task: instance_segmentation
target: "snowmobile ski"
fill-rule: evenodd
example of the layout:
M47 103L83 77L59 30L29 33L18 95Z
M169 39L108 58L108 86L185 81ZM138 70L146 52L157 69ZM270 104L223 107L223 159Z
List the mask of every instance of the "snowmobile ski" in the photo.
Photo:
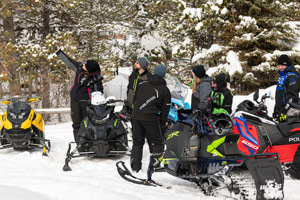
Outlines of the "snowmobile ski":
M131 182L131 183L143 185L150 186L154 186L154 187L158 186L167 189L171 189L171 186L166 186L153 180L152 181L151 175L149 178L149 173L147 179L140 178L133 175L126 166L125 163L126 162L120 161L116 163L117 169L118 172L121 177L127 181Z

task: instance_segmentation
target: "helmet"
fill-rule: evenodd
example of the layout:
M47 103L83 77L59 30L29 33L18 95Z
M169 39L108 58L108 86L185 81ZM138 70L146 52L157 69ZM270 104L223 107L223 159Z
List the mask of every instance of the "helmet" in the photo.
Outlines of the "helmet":
M244 100L244 101L240 103L237 107L237 111L242 111L253 112L255 109L255 105L252 101L248 100Z
M95 106L101 105L102 104L106 104L106 100L103 94L99 91L96 91L92 93L91 96L91 104Z
M212 128L214 132L218 135L223 135L231 133L233 129L233 122L229 115L222 113L220 114L215 114L213 117Z
M294 108L292 107L288 110L287 115L287 120L288 124L299 122L300 122L300 109L298 108Z

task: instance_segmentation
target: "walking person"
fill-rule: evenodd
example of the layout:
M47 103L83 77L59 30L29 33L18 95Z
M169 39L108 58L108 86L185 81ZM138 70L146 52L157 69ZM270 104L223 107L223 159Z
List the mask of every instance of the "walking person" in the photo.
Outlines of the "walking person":
M82 63L75 61L66 55L61 49L57 49L56 54L71 70L75 71L75 77L73 85L70 90L71 102L71 116L73 124L72 123L74 138L75 141L78 145L78 131L80 127L80 123L87 114L86 108L88 104L80 100L91 100L91 93L95 91L95 90L99 91L103 93L102 77L100 71L100 67L97 61L93 60L88 60Z
M138 83L138 90L135 95L133 103L132 120L133 139L133 143L131 155L131 168L133 172L139 172L142 167L143 147L146 137L149 147L150 153L154 160L158 160L158 159L163 153L164 149L164 145L163 140L166 124L167 118L169 111L170 107L171 95L169 90L166 85L166 81L163 79L166 73L166 67L162 65L158 65L154 70L154 75L148 76L148 80Z

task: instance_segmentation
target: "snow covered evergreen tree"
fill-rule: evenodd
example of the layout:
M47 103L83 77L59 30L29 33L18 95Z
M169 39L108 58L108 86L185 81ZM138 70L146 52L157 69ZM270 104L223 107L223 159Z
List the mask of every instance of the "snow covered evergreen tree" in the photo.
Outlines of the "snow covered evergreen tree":
M173 41L172 58L191 58L193 65L198 64L207 64L210 68L217 67L216 71L226 71L230 78L232 86L237 86L238 91L252 90L260 86L265 87L274 84L277 58L281 53L286 53L291 56L294 64L299 64L299 52L293 51L293 44L299 36L299 25L287 22L296 20L297 16L294 14L299 13L299 2L288 0L281 1L261 0L235 0L186 1L172 0L173 4L177 4L180 8L175 11L183 10L180 14L176 13L172 15L169 11L165 16L167 20L160 23L160 30L170 30L168 34L164 34L168 41ZM241 62L241 66L236 66L236 70L227 71L228 66L237 64ZM267 73L270 78L260 78Z

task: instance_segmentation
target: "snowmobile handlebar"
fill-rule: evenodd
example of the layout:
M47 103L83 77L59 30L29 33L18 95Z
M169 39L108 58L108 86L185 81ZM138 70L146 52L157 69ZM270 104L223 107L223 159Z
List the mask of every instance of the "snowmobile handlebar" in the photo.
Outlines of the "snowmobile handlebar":
M268 98L272 98L271 97L269 94L268 96L266 92L261 98L262 101Z

